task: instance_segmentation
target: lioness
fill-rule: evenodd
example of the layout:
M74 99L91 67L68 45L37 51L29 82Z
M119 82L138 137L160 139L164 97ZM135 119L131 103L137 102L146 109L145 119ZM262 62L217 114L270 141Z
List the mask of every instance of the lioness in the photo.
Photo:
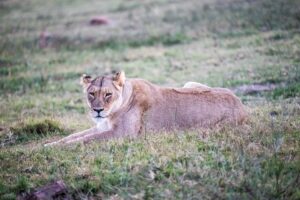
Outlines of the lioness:
M77 133L71 135L53 143L49 143L46 145L61 144L79 142L88 142L93 140L115 138L127 136L133 137L137 136L144 131L166 131L212 127L222 123L241 124L246 117L246 112L240 100L232 92L227 89L221 88L211 88L202 84L193 82L189 82L182 88L170 88L160 87L142 79L125 79L125 72L119 72L114 75L104 76L100 76L93 79L90 76L84 75L80 78L86 95L91 117L96 124L93 128Z

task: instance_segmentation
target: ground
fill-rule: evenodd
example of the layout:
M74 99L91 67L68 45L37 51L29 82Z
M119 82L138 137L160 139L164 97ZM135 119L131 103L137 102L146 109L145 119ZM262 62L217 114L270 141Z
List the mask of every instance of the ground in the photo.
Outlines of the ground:
M0 199L15 199L17 195L24 195L31 190L55 180L64 180L73 199L279 199L300 199L300 5L298 0L187 0L101 1L59 0L49 1L27 0L5 0L0 2L0 143ZM185 132L146 134L134 140L123 139L66 147L44 148L43 144L74 132L86 129L92 125L79 81L80 75L84 73L94 75L107 74L120 69L125 70L127 77L140 77L163 86L181 86L188 81L196 81L212 86L236 89L243 85L259 84L263 86L272 85L273 90L262 92L237 92L249 112L249 121L241 127L225 127L194 132ZM101 25L90 25L90 19L100 17L106 22Z

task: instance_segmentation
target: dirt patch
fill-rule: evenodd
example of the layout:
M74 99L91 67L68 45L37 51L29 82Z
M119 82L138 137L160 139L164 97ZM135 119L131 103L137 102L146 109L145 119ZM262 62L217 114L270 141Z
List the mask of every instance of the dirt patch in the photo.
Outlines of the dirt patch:
M232 88L230 88L234 93L239 94L248 95L255 94L263 92L272 91L277 88L282 87L285 85L283 84L275 84L268 83L264 84L257 84L243 85Z

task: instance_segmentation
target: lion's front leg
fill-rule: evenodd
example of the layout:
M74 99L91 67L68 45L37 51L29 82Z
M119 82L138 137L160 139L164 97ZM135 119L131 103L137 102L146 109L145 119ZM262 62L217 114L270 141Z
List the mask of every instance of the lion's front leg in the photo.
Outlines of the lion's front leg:
M126 113L126 117L122 115L122 118L118 119L118 123L115 124L110 128L105 127L105 128L97 126L97 127L89 129L88 130L77 133L71 135L61 139L56 142L45 144L45 146L49 146L63 144L69 144L81 142L87 143L92 141L99 140L105 140L113 138L126 137L126 136L131 137L136 137L139 133L141 126L141 115L138 108L133 108L128 112Z
M79 138L83 137L87 135L95 134L100 133L98 129L95 127L76 133L72 134L57 141L49 143L44 144L44 146L51 146L61 144L68 143L73 140L75 140Z
M81 137L79 137L69 140L64 143L68 144L84 142L82 143L88 143L93 141L102 140L106 140L108 139L120 137L120 135L119 134L115 134L118 132L111 130L110 131L106 131L98 133L93 133L85 135Z

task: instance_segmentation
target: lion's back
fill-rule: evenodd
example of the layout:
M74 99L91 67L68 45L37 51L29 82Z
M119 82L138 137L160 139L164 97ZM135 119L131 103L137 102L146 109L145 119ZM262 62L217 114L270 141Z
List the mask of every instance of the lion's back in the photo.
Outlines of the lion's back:
M239 123L243 121L246 116L246 112L242 103L232 92L227 89L217 88L218 89L210 88L206 88L201 88L167 88L160 89L159 94L147 94L149 95L157 97L155 103L151 105L149 109L145 114L145 119L146 125L149 129L158 130L164 129L168 130L177 129L211 127L222 122Z

